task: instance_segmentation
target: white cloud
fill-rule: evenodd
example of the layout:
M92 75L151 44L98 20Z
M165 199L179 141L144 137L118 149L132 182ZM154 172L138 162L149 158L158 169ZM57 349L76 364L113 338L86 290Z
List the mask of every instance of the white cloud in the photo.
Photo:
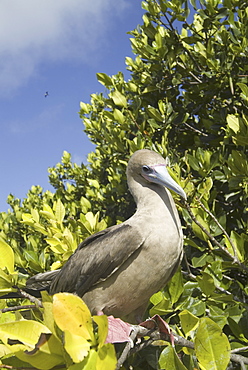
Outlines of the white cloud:
M78 58L83 61L90 63L95 51L104 46L104 35L114 18L120 17L123 11L128 5L128 0L44 0L40 1L34 0L11 0L11 1L0 1L0 95L5 95L13 92L26 81L36 70L39 64L43 62Z

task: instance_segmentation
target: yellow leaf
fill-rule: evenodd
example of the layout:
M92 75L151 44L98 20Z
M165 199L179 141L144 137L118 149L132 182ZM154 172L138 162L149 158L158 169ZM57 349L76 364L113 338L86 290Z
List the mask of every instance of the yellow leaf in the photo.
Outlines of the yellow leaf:
M43 344L42 344L40 348L36 348L32 351L28 351L20 352L16 353L16 357L25 362L31 364L35 368L43 370L48 370L60 364L64 363L64 351L61 342L53 335Z
M106 315L101 315L99 316L93 316L94 323L95 322L98 326L98 343L99 347L103 346L105 343L107 337L108 331L108 320Z
M67 352L75 363L77 363L83 360L88 354L91 345L89 341L81 336L72 333L72 332L65 330L64 334L65 334L64 338L65 342L65 348Z
M65 208L63 204L59 198L56 204L56 209L55 213L56 219L59 223L62 223L64 219L65 213Z
M30 364L36 368L45 370L53 367L63 362L62 346L60 342L51 332L46 326L38 322L31 320L23 320L19 321L5 323L0 325L0 339L7 348L10 351L15 354L16 357Z
M1 255L0 262L0 268L4 269L6 267L10 274L12 274L14 271L14 253L12 249L6 242L1 239L0 240L0 257Z
M1 358L6 355L11 354L11 352L8 347L3 344L0 344L0 358Z
M90 349L90 350L87 357L81 362L79 363L73 364L67 369L70 370L96 370L97 353L95 349Z
M92 322L91 314L87 306L82 299L75 295L68 293L59 293L54 295L53 300L53 312L55 321L59 328L64 331L68 331L76 335L92 341L93 342L95 341Z
M110 343L109 343L107 344L106 344L99 349L97 353L98 355L96 365L96 370L104 370L106 369L111 370L115 370L117 362L116 357L114 345Z
M5 273L1 268L0 271L0 289L1 293L5 293L9 292L13 290L12 288L14 284L14 280L12 275L9 275Z
M31 214L33 218L33 220L37 223L39 223L39 214L37 210L35 209L31 209Z
M20 320L22 321L4 323L0 325L0 338L5 345L9 344L9 340L14 340L20 342L17 344L7 346L14 352L20 349L29 350L34 349L37 342L41 333L52 334L50 330L40 323L35 321L29 320Z

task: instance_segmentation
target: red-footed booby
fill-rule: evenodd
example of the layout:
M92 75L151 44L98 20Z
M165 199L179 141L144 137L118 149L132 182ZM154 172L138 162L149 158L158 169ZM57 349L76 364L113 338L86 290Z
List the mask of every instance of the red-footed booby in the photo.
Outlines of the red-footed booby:
M38 274L27 281L27 289L42 285L52 294L60 292L70 292L76 294L82 298L94 314L101 311L105 314L120 317L130 322L136 322L141 319L151 296L165 286L177 269L181 260L183 248L183 237L181 225L177 210L169 189L186 199L185 191L171 178L166 168L166 160L159 154L150 150L144 149L135 152L130 158L127 168L127 180L129 189L136 203L137 207L135 214L121 224L110 227L89 237L80 244L74 253L60 270Z

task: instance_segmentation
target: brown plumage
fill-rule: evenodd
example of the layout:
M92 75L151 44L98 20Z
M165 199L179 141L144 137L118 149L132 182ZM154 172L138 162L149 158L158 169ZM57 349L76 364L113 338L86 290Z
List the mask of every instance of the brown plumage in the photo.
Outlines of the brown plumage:
M132 194L137 205L137 209L134 215L121 224L110 227L89 237L80 244L75 252L60 270L53 271L37 275L28 280L27 287L32 288L42 285L49 289L50 295L59 292L70 292L81 296L94 314L101 310L106 314L124 318L131 321L141 318L151 295L158 291L165 285L175 272L181 260L183 244L183 237L179 217L172 197L166 186L186 199L184 191L169 175L166 168L166 162L164 158L155 152L144 149L136 152L131 156L127 168L127 178L129 189Z

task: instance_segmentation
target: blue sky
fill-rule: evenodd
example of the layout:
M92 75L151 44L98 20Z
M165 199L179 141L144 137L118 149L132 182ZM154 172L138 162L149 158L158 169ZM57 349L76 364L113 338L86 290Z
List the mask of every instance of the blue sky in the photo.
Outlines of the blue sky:
M8 194L12 193L17 198L24 198L31 185L41 185L44 190L51 189L48 180L47 168L56 165L60 160L64 149L72 154L72 160L78 163L86 162L87 154L94 149L83 131L83 125L78 114L80 101L90 102L90 94L104 91L104 87L96 80L96 73L101 72L112 75L122 70L128 80L125 62L125 56L132 56L128 32L142 22L141 0L41 0L13 0L0 2L0 119L1 131L0 164L1 177L0 188L0 212L8 210L6 201ZM44 97L45 91L49 91L49 96Z

